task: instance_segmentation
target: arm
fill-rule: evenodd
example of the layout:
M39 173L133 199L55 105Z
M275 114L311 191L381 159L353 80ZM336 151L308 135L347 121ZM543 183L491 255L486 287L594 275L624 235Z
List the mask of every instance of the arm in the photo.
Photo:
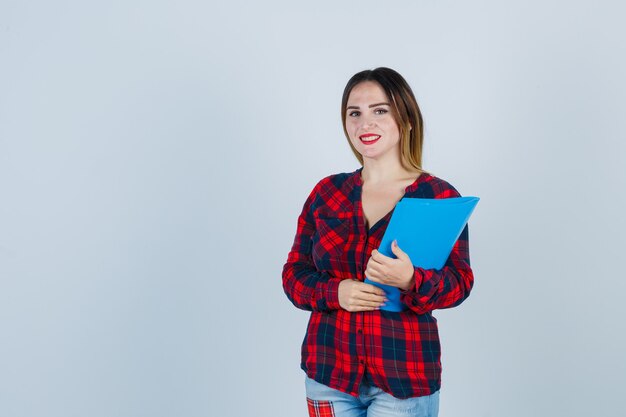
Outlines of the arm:
M469 295L472 288L474 279L469 258L468 226L466 225L443 268L439 270L414 267L415 284L408 290L402 292L401 299L411 310L419 314L424 314L435 309L452 308L462 303Z
M338 288L342 279L332 277L326 272L318 271L313 262L311 255L312 243L311 238L315 232L315 220L313 215L314 205L321 186L319 182L311 192L304 205L302 212L298 218L296 235L282 273L283 288L287 296L296 307L306 310L326 311L340 308L338 296Z

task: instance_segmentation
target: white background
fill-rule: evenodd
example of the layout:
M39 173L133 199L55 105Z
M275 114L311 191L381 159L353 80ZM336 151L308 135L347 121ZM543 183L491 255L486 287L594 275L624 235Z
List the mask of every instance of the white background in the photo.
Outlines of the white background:
M0 416L55 416L306 416L303 377L298 358L308 314L293 307L282 292L281 271L294 236L297 216L314 183L330 174L359 168L343 136L339 112L341 93L348 77L363 69L386 65L402 73L414 89L426 120L425 169L453 184L462 194L482 197L470 224L470 246L476 283L471 297L457 309L438 312L443 348L442 417L622 416L626 361L623 245L626 178L626 50L625 7L619 1L319 1L315 2L173 1L0 1Z

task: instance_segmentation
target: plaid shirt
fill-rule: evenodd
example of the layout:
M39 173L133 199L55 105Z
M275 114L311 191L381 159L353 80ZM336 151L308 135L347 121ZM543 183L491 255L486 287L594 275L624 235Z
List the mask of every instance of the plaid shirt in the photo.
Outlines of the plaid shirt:
M406 398L433 394L441 387L440 345L436 320L431 314L432 310L453 307L461 303L469 294L473 284L473 274L470 267L467 226L463 231L442 270L415 268L415 287L401 294L401 301L409 308L402 312L391 312L380 310L352 313L341 308L338 299L338 285L344 279L364 280L364 272L372 250L379 247L393 210L367 230L361 203L362 181L360 168L354 172L332 175L321 180L311 192L298 219L295 239L283 269L283 289L295 307L312 311L302 347L302 368L309 377L332 388L357 396L360 383L366 369L369 377L375 385L397 398ZM448 183L424 172L415 182L406 188L404 197L419 198L443 198L458 197L459 193Z

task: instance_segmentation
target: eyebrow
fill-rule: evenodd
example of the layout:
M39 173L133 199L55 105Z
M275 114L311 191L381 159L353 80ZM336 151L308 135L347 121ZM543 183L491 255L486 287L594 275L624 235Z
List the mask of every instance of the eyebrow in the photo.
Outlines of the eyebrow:
M390 104L386 102L380 102L382 103L377 103L369 105L368 107L371 108L383 105L390 106ZM349 106L345 109L360 109L360 107L358 106Z

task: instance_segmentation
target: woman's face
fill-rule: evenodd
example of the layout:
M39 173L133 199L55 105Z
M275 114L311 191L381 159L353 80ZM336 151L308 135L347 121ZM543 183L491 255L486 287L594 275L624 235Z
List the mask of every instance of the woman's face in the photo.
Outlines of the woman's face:
M398 126L391 112L391 105L383 89L377 82L365 81L355 86L351 91L347 100L346 117L346 128L351 142L357 151L365 158L379 159L386 155L395 154L399 155L399 147L400 135Z

